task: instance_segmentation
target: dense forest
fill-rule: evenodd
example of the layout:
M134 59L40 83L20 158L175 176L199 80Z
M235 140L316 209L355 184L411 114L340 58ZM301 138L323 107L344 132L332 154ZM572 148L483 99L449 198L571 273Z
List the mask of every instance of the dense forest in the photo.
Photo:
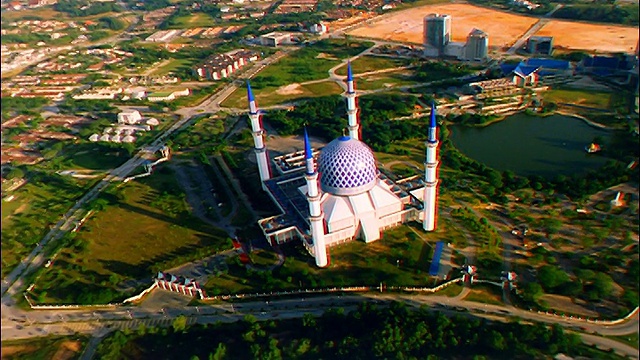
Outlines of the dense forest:
M306 314L302 318L278 321L274 320L258 322L255 317L248 315L240 322L186 327L186 318L177 317L170 329L142 328L128 333L118 332L103 341L97 349L97 357L103 359L120 359L125 358L148 359L346 359L354 360L363 359L538 359L562 353L572 356L582 355L602 359L615 358L610 354L594 350L581 343L577 335L565 333L560 326L526 325L514 322L508 323L494 322L471 316L455 315L451 317L423 308L414 311L402 303L393 302L387 307L363 303L353 312L345 313L343 309L331 309L319 318Z
M363 138L367 138L367 144L375 151L388 151L389 145L395 141L405 140L417 137L423 139L426 135L426 118L419 120L419 123L406 121L389 121L395 117L410 115L417 102L416 97L391 94L384 95L371 95L359 97L359 116L362 126ZM345 100L338 95L317 98L304 102L291 111L272 111L265 115L265 120L275 128L280 135L290 135L302 133L302 128L306 125L311 135L321 137L328 141L340 136L347 127L347 120Z
M81 0L60 0L53 6L56 11L64 12L74 17L82 17L112 12L120 12L122 9L114 2L92 2Z

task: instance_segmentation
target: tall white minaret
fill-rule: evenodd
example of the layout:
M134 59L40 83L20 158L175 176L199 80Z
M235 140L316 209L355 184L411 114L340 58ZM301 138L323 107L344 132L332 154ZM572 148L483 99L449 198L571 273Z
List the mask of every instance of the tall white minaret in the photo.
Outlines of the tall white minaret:
M437 169L439 162L437 159L437 154L439 142L437 138L437 129L435 104L432 102L430 122L428 132L428 138L426 144L425 179L426 183L424 193L424 210L423 229L426 231L434 231L436 226L437 198L437 186L438 182L437 173Z
M328 264L324 234L323 216L320 201L320 196L318 188L318 174L315 168L313 156L307 132L305 127L304 135L306 171L305 176L307 184L307 199L309 204L311 232L313 242L315 259L318 267L326 267Z
M351 65L349 60L347 71L347 90L346 95L347 103L348 125L349 136L354 139L360 140L359 131L359 125L357 115L358 110L356 106L356 96L352 71Z
M266 190L266 186L263 182L271 178L266 149L264 142L264 132L261 126L260 115L258 111L255 99L249 82L247 79L247 91L249 107L249 117L251 122L253 139L254 139L255 151L261 182L263 190Z

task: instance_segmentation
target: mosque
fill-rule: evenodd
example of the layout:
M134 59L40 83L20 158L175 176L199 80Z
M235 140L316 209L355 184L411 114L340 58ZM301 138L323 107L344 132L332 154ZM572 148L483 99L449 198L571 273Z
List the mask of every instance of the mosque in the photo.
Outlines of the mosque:
M332 141L322 149L312 149L305 128L304 135L304 150L273 158L272 164L276 171L272 172L265 143L260 114L249 83L248 88L249 116L251 124L259 173L263 190L267 192L280 210L281 214L259 220L259 225L270 244L274 245L299 239L315 260L318 267L326 267L329 263L328 249L335 245L359 239L367 243L380 239L384 230L411 221L421 221L425 231L433 231L436 227L438 147L435 106L432 105L426 148L425 172L424 177L418 176L394 181L378 166L373 152L360 138L354 82L350 62L348 68L346 93L349 135L342 136Z

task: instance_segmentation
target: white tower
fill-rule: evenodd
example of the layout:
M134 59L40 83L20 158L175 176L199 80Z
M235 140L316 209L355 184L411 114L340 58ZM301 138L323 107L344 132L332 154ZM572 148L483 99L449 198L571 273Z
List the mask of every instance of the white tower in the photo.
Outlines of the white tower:
M424 210L423 229L426 231L431 231L435 230L436 224L437 198L437 186L438 182L437 173L437 168L439 163L437 159L437 150L439 142L437 138L436 119L436 113L435 104L432 102L430 121L426 146L425 176L424 205Z
M358 122L357 115L358 110L356 106L356 96L351 66L350 62L348 62L347 75L347 90L346 94L347 104L348 124L349 136L353 139L360 140L359 133L359 126Z
M307 132L305 127L304 134L306 172L305 176L307 184L307 199L309 203L311 232L316 263L318 267L326 267L328 264L324 235L323 215L320 202L320 196L318 188L318 172L316 171L312 152Z
M249 117L251 122L252 132L255 148L254 148L259 171L259 173L263 190L266 190L266 186L263 181L269 180L271 177L266 149L264 142L264 132L261 126L260 115L258 111L256 103L249 81L247 81L247 85L249 109Z

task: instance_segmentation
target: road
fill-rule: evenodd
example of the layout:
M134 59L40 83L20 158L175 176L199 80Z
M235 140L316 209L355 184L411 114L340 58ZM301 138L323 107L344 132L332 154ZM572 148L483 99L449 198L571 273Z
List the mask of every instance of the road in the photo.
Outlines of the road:
M165 130L149 145L144 147L137 153L118 168L112 170L97 184L77 201L50 230L34 250L13 269L2 281L1 290L2 297L1 302L2 318L9 317L16 311L12 297L20 293L21 289L27 285L22 278L44 265L51 250L46 248L49 243L53 244L69 231L75 228L77 221L83 217L86 211L83 207L95 199L110 183L124 180L133 170L142 165L148 155L155 153L161 149L168 138L176 132L188 126L205 112L215 112L219 110L219 104L242 84L243 80L235 80L195 107L183 108L176 112L182 118ZM267 66L285 55L286 51L277 53L258 62L252 67L242 74L241 79L250 78Z
M518 39L508 50L506 54L511 55L515 54L518 49L523 46L530 36L534 35L538 31L548 22L550 17L554 12L558 10L564 6L563 4L557 4L551 11L546 14L541 18Z
M109 330L129 328L134 329L143 324L147 326L170 326L174 318L182 315L188 318L188 323L213 323L219 321L227 322L240 320L247 314L252 314L260 320L267 319L280 319L300 317L307 313L319 315L329 308L343 307L347 310L354 309L357 304L365 301L378 303L392 301L401 301L413 307L426 306L445 314L466 313L495 320L506 321L510 318L516 317L527 320L560 325L566 328L606 335L621 335L636 332L638 328L638 312L627 322L616 325L595 324L573 318L553 316L537 312L508 307L464 301L460 299L434 295L414 295L386 293L376 294L337 295L264 301L254 301L231 304L227 303L174 308L152 309L141 307L120 306L101 310L89 309L64 311L56 310L45 310L26 313L18 317L19 322L2 318L2 340L21 339L53 334L66 335L77 333L99 334ZM586 343L593 343L606 348L612 348L618 353L638 359L637 350L616 341L588 334L581 334Z

